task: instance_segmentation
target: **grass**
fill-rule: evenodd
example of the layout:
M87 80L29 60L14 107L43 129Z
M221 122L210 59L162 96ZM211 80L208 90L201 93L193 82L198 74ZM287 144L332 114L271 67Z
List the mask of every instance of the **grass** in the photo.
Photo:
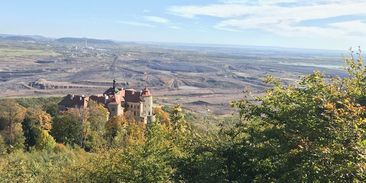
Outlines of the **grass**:
M59 54L50 50L31 49L15 48L0 48L0 57L21 57L38 56L55 56L59 55Z

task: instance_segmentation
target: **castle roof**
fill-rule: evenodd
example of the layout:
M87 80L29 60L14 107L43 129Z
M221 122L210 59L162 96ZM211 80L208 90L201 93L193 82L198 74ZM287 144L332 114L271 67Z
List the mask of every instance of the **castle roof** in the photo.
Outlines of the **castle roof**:
M63 100L58 104L64 106L67 108L78 107L86 107L87 104L89 100L92 100L98 103L100 103L106 105L109 103L114 102L118 103L127 102L132 102L134 103L143 102L145 97L151 96L151 92L146 88L145 88L141 91L137 91L133 89L129 89L117 88L114 80L113 85L113 86L106 90L103 94L104 95L93 95L89 97L87 97L80 95L70 95L70 94L63 98Z
M92 100L98 103L105 104L105 100L106 102L105 97L106 96L100 95L92 95L91 97L90 95L90 100Z
M125 89L125 93L124 98L126 102L138 102L143 101L141 97L141 92L139 92L135 90L131 89L127 89L126 91Z
M112 87L110 88L103 93L103 95L108 95L108 96L117 94L121 91L119 90L123 90L119 88L114 88Z
M145 96L148 97L146 96L151 96L151 94L147 87L145 87L143 91L142 89L142 94L140 95Z
M104 96L108 96L108 102L116 102L118 103L123 101L126 102L140 102L144 101L143 98L144 97L151 96L151 92L146 87L141 91L137 91L133 89L130 89L116 88L116 82L117 81L113 80L113 86L111 87L103 93Z
M59 104L67 108L80 107L87 107L83 105L87 105L86 102L88 101L89 97L87 97L80 95L74 95L68 94L70 95L65 96Z

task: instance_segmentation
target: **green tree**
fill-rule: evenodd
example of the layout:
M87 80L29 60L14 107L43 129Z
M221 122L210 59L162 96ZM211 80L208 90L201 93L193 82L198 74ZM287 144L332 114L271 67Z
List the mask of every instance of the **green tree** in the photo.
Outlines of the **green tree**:
M26 108L40 108L52 116L56 116L58 113L58 104L61 100L63 98L59 97L41 97L37 98L19 98L15 100L22 106Z
M145 124L133 122L131 123L129 123L126 130L128 130L127 131L126 135L124 139L124 143L126 146L130 145L139 144L143 144L145 141Z
M33 183L44 182L66 182L67 177L64 175L72 174L76 174L80 170L72 172L68 172L71 168L77 164L85 164L88 159L89 161L90 154L78 149L71 150L73 151L68 150L61 153L59 152L56 153L52 151L42 151L20 152L16 152L0 157L0 179L2 183L25 182Z
M108 110L103 106L100 104L95 103L97 102L90 101L88 107L88 111L87 122L84 122L84 134L86 138L84 140L84 149L88 151L95 151L100 149L104 147L106 143L106 141L103 137L105 133L105 127L108 120L109 114Z
M53 126L51 130L51 135L55 138L56 142L60 143L64 143L72 145L77 145L82 146L84 138L84 130L83 121L81 117L77 111L69 111L61 115L56 116L53 120Z
M186 129L187 125L187 122L185 120L185 116L182 109L180 105L175 105L172 111L171 118L170 116L171 121L174 131L176 131L184 133Z
M84 142L84 149L89 152L90 151L94 152L98 151L102 149L107 145L107 140L106 142L105 138L95 131L90 131L87 135L87 136Z
M145 143L135 143L125 147L124 148L112 149L106 152L103 152L89 163L75 168L75 170L79 170L80 174L76 175L71 175L71 182L137 182L171 182L174 169L170 164L173 151L169 148L172 146L171 141L168 140L166 132L159 123L155 123L148 129Z
M228 176L229 181L236 181L245 180L265 182L361 182L365 180L365 174L366 160L364 154L366 153L365 118L365 106L361 102L366 90L364 83L365 79L364 67L361 56L356 63L352 58L348 60L350 77L345 79L335 78L328 80L321 73L317 72L305 77L296 85L284 86L279 81L269 77L268 82L274 86L267 90L265 96L257 97L256 105L246 99L233 102L233 106L239 108L242 120L230 133L232 145L224 151L227 160ZM356 68L352 63L357 64Z
M7 144L6 144L4 139L2 135L0 133L0 156L6 154L7 152Z
M102 136L105 132L105 126L108 120L109 114L108 110L103 106L92 101L90 101L88 107L89 114L88 116L88 120L90 123L90 130L97 132L98 134Z
M349 75L349 77L343 79L344 86L347 88L347 92L356 100L356 102L363 106L366 106L366 93L365 89L366 87L366 78L365 80L366 72L366 68L363 62L363 60L360 49L358 53L356 58L352 50L350 58L345 59L348 66L347 71Z
M28 108L24 119L22 123L22 125L24 133L26 145L26 147L28 150L35 145L36 145L36 135L37 135L36 131L41 130L43 130L47 132L47 133L51 130L52 126L52 118L49 114L44 111L39 107L31 107L33 108Z
M137 167L138 172L134 172L134 176L135 182L168 182L172 180L172 176L176 170L171 166L171 161L174 156L174 151L170 148L173 146L172 141L169 140L167 131L163 128L159 121L156 121L151 124L147 130L147 134L146 141L142 146L135 146L133 152L127 154L128 163L133 167Z
M52 136L45 130L39 129L41 128L34 127L33 130L35 134L35 148L39 150L54 150L52 149L56 146L56 142Z
M105 128L106 130L105 137L110 147L117 146L121 146L123 145L123 141L126 135L127 131L127 129L126 129L128 125L126 120L121 116L114 116L107 122Z

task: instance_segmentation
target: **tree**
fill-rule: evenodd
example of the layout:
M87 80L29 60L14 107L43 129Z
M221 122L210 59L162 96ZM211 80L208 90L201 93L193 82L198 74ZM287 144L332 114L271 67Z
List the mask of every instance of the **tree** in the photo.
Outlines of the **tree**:
M109 114L108 110L103 106L93 101L90 101L88 107L89 114L88 116L88 120L90 123L90 130L95 132L102 136L105 132L105 126L108 120Z
M354 53L351 49L351 54L350 58L345 59L348 66L347 71L349 75L349 77L348 78L344 78L343 82L348 92L356 101L358 103L363 106L366 106L366 90L365 92L366 84L366 78L365 80L366 72L366 68L363 62L363 58L361 54L361 50L359 48L359 52L357 53L357 57L355 57Z
M7 129L4 133L3 131L3 136L7 145L8 149L8 152L11 152L19 150L24 150L25 146L24 147L25 141L25 137L24 139L22 127L20 123L16 123ZM10 130L9 128L10 128L12 129Z
M169 128L171 124L170 120L169 113L165 111L160 107L155 107L154 109L154 113L160 122Z
M176 146L177 150L184 152L185 151L187 146L189 147L191 142L192 142L193 138L195 135L192 130L191 126L189 125L185 119L185 115L180 105L176 105L173 109L170 119L171 120L172 128L170 131L170 137Z
M123 116L116 116L114 117L113 117L107 122L106 127L106 132L105 136L108 143L110 147L124 147L129 145L138 144L143 144L145 140L145 125L135 121L129 121Z
M52 98L51 102L46 103L43 107L43 111L44 110L53 117L57 116L58 112L59 114L58 106L58 102L60 102L58 98Z
M68 170L76 164L86 164L85 160L89 160L90 153L86 153L77 149L70 151L57 152L49 151L14 152L14 153L2 156L1 155L0 162L0 179L2 183L25 182L68 182L64 181L69 177L64 176L69 174ZM79 170L77 171L70 172L70 174L77 174Z
M20 123L23 121L26 109L18 104L15 100L11 99L0 100L0 117L2 122L5 123L5 128L3 132L2 131L6 144L10 145L9 146L9 150L19 149L23 149L24 147L24 140L22 128Z
M127 126L128 125L126 120L123 117L119 116L114 116L107 122L105 127L106 131L105 137L110 147L111 146L121 146L123 143L124 138L127 132L126 130Z
M221 153L223 152L222 148L227 147L226 142L222 140L215 135L209 134L199 134L201 135L194 136L190 138L189 143L186 142L186 148L179 151L175 151L175 155L171 161L171 165L177 169L173 176L175 182L200 182L204 183L217 182L227 182L227 170L225 166L226 161L225 156Z
M126 130L128 130L127 131L126 135L124 139L124 143L126 146L138 144L143 144L145 141L145 127L146 125L141 123L131 122L133 123L129 123Z
M40 130L44 130L47 133L51 130L52 126L52 118L49 114L44 111L39 107L31 107L33 108L28 108L24 119L22 123L25 139L27 149L30 150L30 148L36 145L36 135L37 135L36 131Z
M83 125L83 121L78 112L72 111L68 111L61 115L56 116L53 120L53 127L51 130L51 135L55 138L56 142L60 143L64 143L72 145L77 145L82 146L84 128Z
M53 150L56 145L56 143L53 137L45 130L43 130L39 128L35 127L33 130L35 134L35 148L38 150Z
M170 119L171 117L171 121L174 131L175 131L183 133L186 131L187 126L187 122L185 120L185 116L181 107L179 106L181 105L175 105L172 112Z
M279 81L269 77L267 82L274 86L268 90L264 96L256 98L256 105L245 99L233 102L233 106L239 108L242 120L230 133L232 145L225 150L227 160L231 162L228 173L229 181L252 180L263 182L310 182L356 182L365 180L365 174L366 160L364 155L366 151L366 132L365 106L361 101L365 95L365 68L360 57L356 63L352 59L348 60L350 77L345 79L335 78L328 80L321 73L317 72L305 77L296 85L284 86Z
M95 151L101 149L106 144L106 140L103 137L105 133L105 127L108 120L109 114L108 110L103 106L93 101L90 101L88 105L88 109L87 118L86 122L82 123L84 124L84 136L85 134L84 143L84 149L88 151Z
M146 140L144 143L132 144L123 148L113 149L102 153L101 155L90 161L90 163L80 167L76 167L77 170L82 170L79 175L75 176L71 182L140 182L171 182L174 169L170 164L173 151L169 148L172 146L171 141L168 140L166 132L159 123L154 123L148 130ZM115 118L113 121L117 120L119 118Z
M41 97L37 98L17 98L16 101L22 106L26 108L40 108L44 111L51 115L52 117L57 115L59 111L58 110L58 104L61 100L63 98L59 97Z
M127 154L127 158L132 167L137 167L137 171L134 177L135 182L168 182L172 180L172 176L175 170L171 165L171 161L174 156L174 151L170 148L173 146L172 141L169 140L167 132L161 125L159 121L156 121L151 124L147 130L147 134L146 141L142 146L135 146L132 153Z
M0 156L6 154L7 152L7 144L6 144L4 139L2 135L0 133Z
M136 119L134 113L131 111L126 111L123 116L126 120L127 122L132 123L136 123Z
M89 152L90 151L95 152L102 149L106 146L107 142L100 134L95 131L90 131L87 136L84 142L84 149Z

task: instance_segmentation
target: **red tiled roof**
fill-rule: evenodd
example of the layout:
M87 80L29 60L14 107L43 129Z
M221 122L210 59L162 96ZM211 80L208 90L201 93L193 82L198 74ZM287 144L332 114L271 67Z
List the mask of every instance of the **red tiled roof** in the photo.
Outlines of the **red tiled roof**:
M145 87L143 91L142 89L142 96L151 96L151 94L149 90Z
M144 90L140 91L137 91L133 89L129 89L117 88L115 86L115 80L113 80L113 87L110 88L103 93L104 96L108 96L108 103L111 102L115 102L119 103L124 101L127 102L138 102L143 101L143 97L142 96L146 97L147 96L151 96L151 94L149 90L145 87Z

